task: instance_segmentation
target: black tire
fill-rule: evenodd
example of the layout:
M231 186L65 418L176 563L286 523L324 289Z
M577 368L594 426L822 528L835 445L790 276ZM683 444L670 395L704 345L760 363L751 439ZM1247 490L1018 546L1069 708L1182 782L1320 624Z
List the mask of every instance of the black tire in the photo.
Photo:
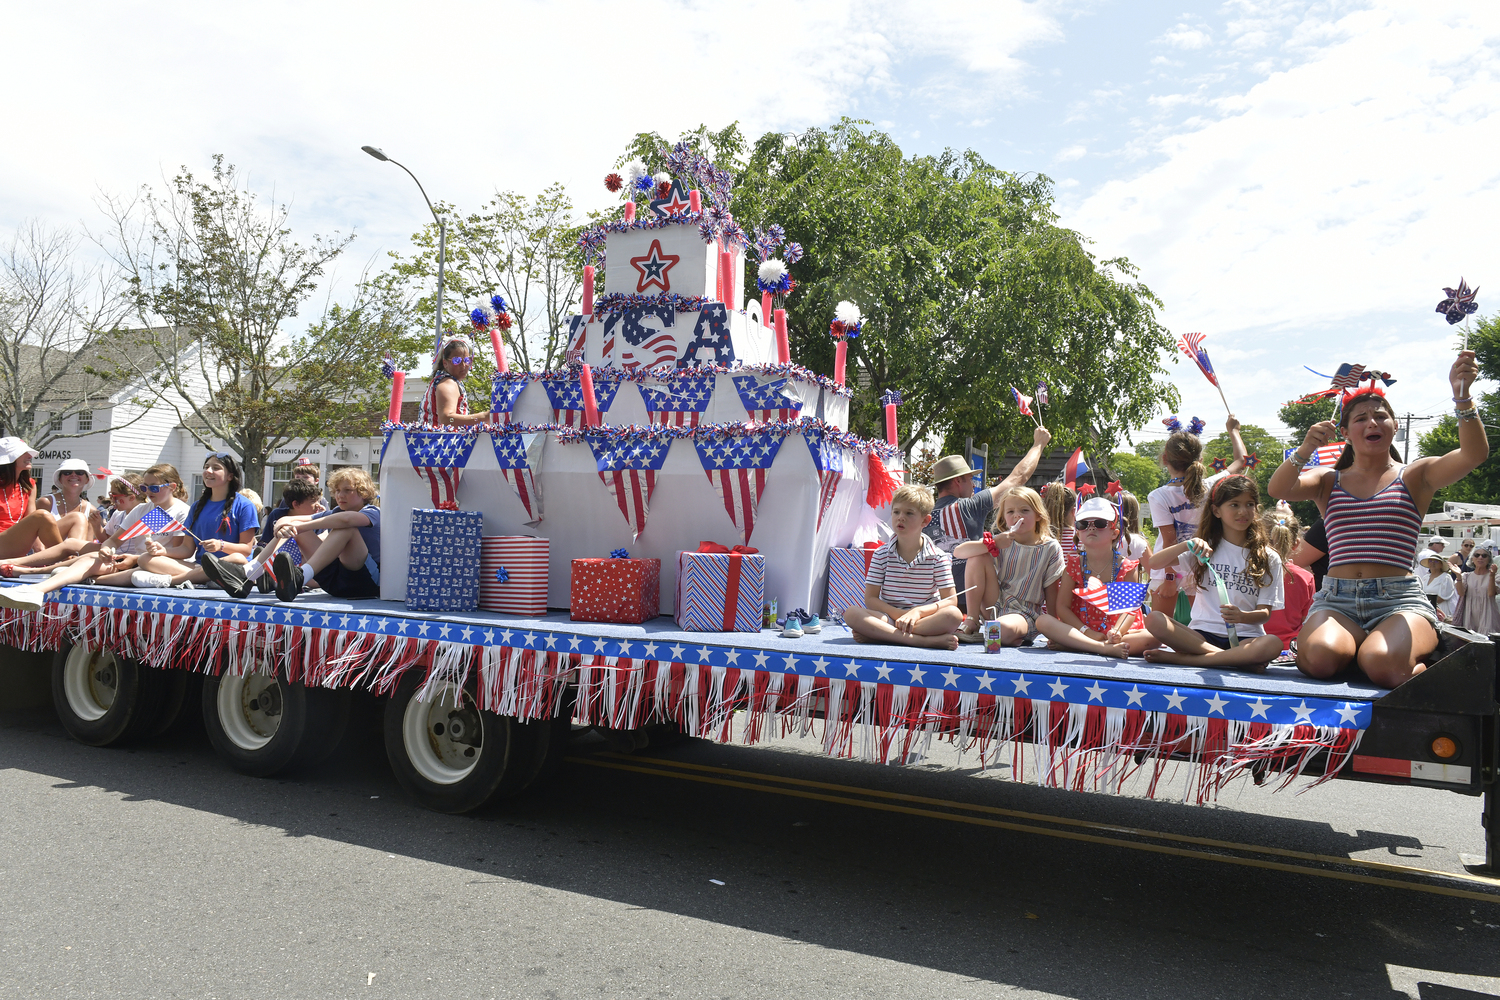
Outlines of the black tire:
M106 746L129 743L146 736L157 719L163 684L162 672L111 652L92 650L83 643L64 643L54 654L51 683L54 706L62 725L75 740L89 746Z
M204 678L201 701L203 720L210 742L231 767L248 776L265 777L317 763L330 753L342 736L349 717L349 699L346 691L307 688L269 675L252 674L241 677L226 674Z
M160 670L160 691L156 717L142 735L148 739L158 737L172 730L179 725L184 715L194 715L197 702L189 699L190 690L197 691L192 685L194 675L185 669Z
M409 669L385 708L384 729L385 748L397 781L423 808L458 815L479 810L487 804L517 794L533 775L532 756L537 734L513 719L476 709L467 695L457 698L457 687L450 685L429 702L418 702L414 697L424 677L424 670Z
M573 732L572 719L576 689L569 689L559 713L554 719L533 721L520 728L533 731L532 755L530 771L520 790L524 792L545 788L555 777L560 770L572 739Z

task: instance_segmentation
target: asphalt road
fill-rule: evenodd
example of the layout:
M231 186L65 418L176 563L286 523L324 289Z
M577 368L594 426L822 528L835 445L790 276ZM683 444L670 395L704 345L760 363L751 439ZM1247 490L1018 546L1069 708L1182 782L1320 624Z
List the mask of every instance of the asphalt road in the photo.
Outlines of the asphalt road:
M940 749L924 764L896 768L825 759L795 739L755 749L693 741L622 757L590 733L577 738L558 782L483 818L447 817L420 810L393 783L376 729L379 704L363 699L340 751L315 770L284 780L245 779L220 764L200 731L179 732L131 750L88 749L70 741L47 709L0 708L0 997L649 997L1393 997L1452 998L1500 995L1500 884L1408 873L1414 867L1461 876L1457 854L1479 850L1478 800L1443 792L1334 782L1302 796L1237 785L1212 806L1047 790L1008 781L1005 766L984 773ZM1183 795L1180 781L1157 795Z

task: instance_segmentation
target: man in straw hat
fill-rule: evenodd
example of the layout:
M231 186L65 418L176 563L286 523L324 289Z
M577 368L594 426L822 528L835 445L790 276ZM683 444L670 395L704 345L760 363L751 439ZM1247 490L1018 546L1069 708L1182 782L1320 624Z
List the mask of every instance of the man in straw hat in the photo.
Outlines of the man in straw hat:
M993 487L974 492L970 481L974 473L962 455L944 456L934 463L931 473L936 502L931 519L924 531L940 550L951 554L954 547L963 541L980 539L1002 497L1012 488L1026 484L1034 473L1041 456L1051 439L1050 431L1038 425L1034 430L1033 445L1015 465L1008 476ZM953 560L954 580L963 582L966 560ZM960 604L967 610L964 595L959 595Z

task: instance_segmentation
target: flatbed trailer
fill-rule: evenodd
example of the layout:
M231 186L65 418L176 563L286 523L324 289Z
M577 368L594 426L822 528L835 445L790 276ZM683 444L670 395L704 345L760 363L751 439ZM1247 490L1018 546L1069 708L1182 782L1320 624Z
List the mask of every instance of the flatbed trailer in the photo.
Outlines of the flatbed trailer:
M597 726L624 748L679 734L749 743L789 732L817 740L829 755L884 761L911 761L933 738L950 739L992 763L1002 754L1031 755L1033 780L1055 787L1110 793L1142 780L1150 794L1167 767L1191 766L1190 797L1206 802L1231 780L1320 783L1331 778L1426 786L1482 798L1485 855L1463 857L1471 872L1500 877L1496 781L1500 742L1494 638L1444 626L1440 656L1430 669L1391 692L1352 678L1317 682L1284 665L1250 675L1034 648L925 650L855 643L847 629L829 623L820 634L785 640L776 633L684 633L666 616L635 626L573 622L565 612L525 619L488 612L423 613L389 600L348 601L304 595L291 605L258 596L238 601L217 591L145 591L79 586L58 591L41 612L0 610L0 642L17 649L52 652L52 698L65 729L82 743L107 747L162 731L184 712L201 710L212 744L229 765L245 774L268 776L314 761L334 747L348 717L348 692L361 687L387 699L383 736L396 779L421 805L444 812L469 812L549 779L557 769L573 724ZM189 678L204 678L195 704Z

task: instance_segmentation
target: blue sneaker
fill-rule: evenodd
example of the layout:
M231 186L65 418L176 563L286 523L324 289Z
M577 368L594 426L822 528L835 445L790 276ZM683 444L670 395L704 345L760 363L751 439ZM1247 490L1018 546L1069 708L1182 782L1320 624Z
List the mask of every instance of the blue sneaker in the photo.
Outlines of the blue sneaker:
M815 614L808 614L804 612L802 616L802 631L807 635L818 634L822 631L822 625L819 616Z
M784 622L784 627L780 637L792 639L803 637L804 631L800 624L802 612L798 609L787 613Z

